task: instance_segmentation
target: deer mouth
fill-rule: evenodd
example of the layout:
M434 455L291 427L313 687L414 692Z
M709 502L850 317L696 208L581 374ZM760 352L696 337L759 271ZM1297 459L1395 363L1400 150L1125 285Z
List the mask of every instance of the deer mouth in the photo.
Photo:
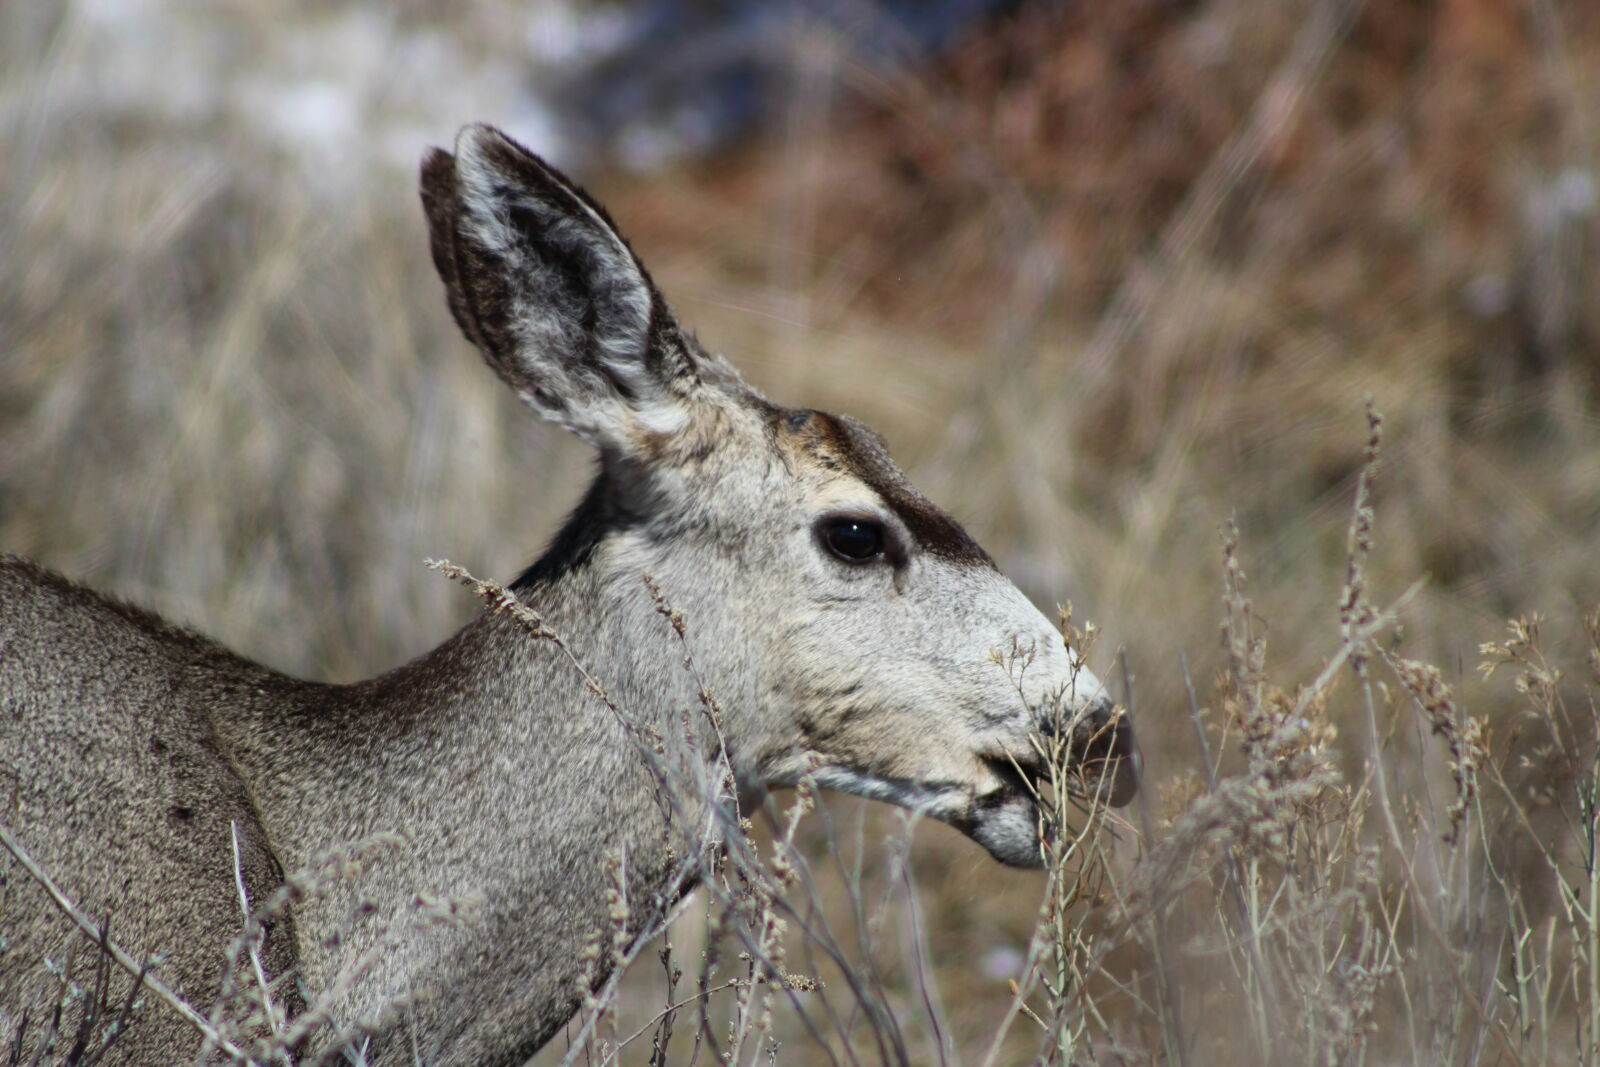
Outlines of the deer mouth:
M1043 825L1040 801L1058 789L1072 797L1117 808L1131 801L1139 786L1137 756L1131 751L1124 757L1079 758L1060 776L1054 776L1044 760L1016 760L1010 757L984 757L981 762L999 784L974 798L969 813L954 824L1007 867L1042 867L1046 864L1042 844Z
M1090 803L1126 804L1137 790L1138 776L1131 734L1112 725L1073 743L1063 755L1061 768L1054 772L1044 757L1030 747L1024 755L974 752L981 783L965 775L934 780L889 776L837 763L816 767L810 773L817 785L827 789L896 805L949 824L983 846L999 862L1014 867L1037 868L1042 866L1040 799L1057 790ZM791 781L774 780L767 785L795 784Z
M1066 767L1056 773L1040 755L1030 752L1025 759L1007 755L979 757L984 767L998 784L975 797L968 815L955 824L990 852L995 859L1010 866L1033 868L1042 867L1040 800L1058 789L1079 800L1119 807L1126 805L1137 792L1139 777L1138 756L1130 731L1119 720L1106 725L1068 749Z
M1037 799L1042 790L1048 789L1050 780L1047 767L1035 757L1023 760L1008 756L990 757L981 757L982 764L1001 783L997 788L981 795L980 801L999 794L1028 796Z
M1039 798L1041 789L1049 789L1042 766L1026 765L1008 758L983 758L984 767L1000 782L997 786L975 797L964 817L951 822L987 850L998 861L1009 866L1031 868L1043 867Z

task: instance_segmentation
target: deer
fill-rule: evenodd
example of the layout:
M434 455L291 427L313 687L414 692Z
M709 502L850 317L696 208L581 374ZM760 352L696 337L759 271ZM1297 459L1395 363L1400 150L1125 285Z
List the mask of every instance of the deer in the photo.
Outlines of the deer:
M705 732L683 714L713 694L717 729L678 751L747 798L802 783L899 805L958 828L1007 866L1041 865L1036 776L1041 730L1066 738L1092 801L1125 805L1138 787L1137 759L1127 718L1047 619L956 521L912 487L877 434L851 417L773 404L683 328L604 208L557 169L493 127L474 124L422 161L420 187L433 260L458 327L521 402L594 447L595 479L543 554L504 591L561 641L534 640L507 611L485 609L436 649L374 678L343 685L296 679L245 659L204 637L12 555L0 558L0 748L6 803L0 823L82 914L111 917L110 934L131 953L165 953L158 973L195 1005L217 996L225 947L240 931L241 899L260 900L332 846L388 832L405 837L409 860L368 877L366 907L396 915L429 893L471 891L479 903L455 931L387 946L339 1003L352 1016L379 991L428 990L367 1046L368 1063L408 1063L419 1046L438 1064L520 1064L560 1031L607 969L582 970L582 948L605 923L606 856L625 856L626 901L641 911L694 888L674 864L674 825L700 824L717 797L690 798L676 816L659 802L660 778L639 757L639 730L661 737ZM336 951L361 951L359 928L337 936L344 900L305 898L262 932L260 967L310 997L335 981ZM13 994L73 933L43 887L10 863L0 918L0 998ZM128 1063L193 1062L199 1040L190 1023L156 1004L115 1049ZM1003 670L995 651L1024 650L1026 671ZM663 622L662 599L686 622L687 639ZM694 672L684 671L683 642L692 640Z

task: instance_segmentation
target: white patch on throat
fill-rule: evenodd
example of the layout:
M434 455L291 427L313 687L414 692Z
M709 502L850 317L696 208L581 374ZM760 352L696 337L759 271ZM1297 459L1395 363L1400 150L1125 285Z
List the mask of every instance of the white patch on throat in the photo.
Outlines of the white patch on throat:
M954 784L931 785L895 779L885 779L843 767L825 766L817 769L810 774L818 786L837 792L890 803L937 819L946 820L963 812L970 803L964 788Z

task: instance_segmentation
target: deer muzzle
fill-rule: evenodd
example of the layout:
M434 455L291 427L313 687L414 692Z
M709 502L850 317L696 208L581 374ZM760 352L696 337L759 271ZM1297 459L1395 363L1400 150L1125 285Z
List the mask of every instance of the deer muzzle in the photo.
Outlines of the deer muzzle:
M1070 723L1071 736L1068 748L1070 764L1082 789L1089 797L1116 807L1126 806L1137 793L1140 775L1140 761L1132 725L1127 715L1107 697L1101 696Z

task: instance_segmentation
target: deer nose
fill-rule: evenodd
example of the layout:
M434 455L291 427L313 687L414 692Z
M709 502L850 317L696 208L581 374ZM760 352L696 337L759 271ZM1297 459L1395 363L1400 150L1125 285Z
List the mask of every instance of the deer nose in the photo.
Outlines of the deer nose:
M1114 807L1122 807L1133 799L1139 787L1140 763L1132 725L1126 713L1119 711L1109 697L1102 695L1076 719L1070 751L1087 792Z

